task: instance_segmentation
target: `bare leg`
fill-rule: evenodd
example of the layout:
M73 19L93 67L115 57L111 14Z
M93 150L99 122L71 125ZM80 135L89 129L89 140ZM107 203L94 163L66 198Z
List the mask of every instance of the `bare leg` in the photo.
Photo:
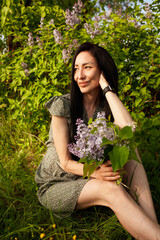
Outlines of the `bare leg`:
M76 208L79 209L83 209L91 206L100 205L110 207L114 211L118 218L121 223L128 232L135 238L141 240L155 240L160 239L160 226L149 218L142 209L133 199L120 184L118 187L115 182L99 180L97 179L91 179L84 187L79 197Z
M155 212L151 194L147 178L143 165L144 164L139 164L139 163L133 160L132 160L125 165L124 170L127 172L126 185L130 185L131 191L130 189L130 193L135 200L138 200L138 202L141 207L144 211L153 221L157 222L157 218ZM140 158L137 151L137 156Z

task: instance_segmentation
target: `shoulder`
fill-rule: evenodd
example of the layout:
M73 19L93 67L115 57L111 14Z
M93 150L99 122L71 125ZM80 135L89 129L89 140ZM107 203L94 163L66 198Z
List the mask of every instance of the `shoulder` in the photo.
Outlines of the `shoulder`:
M45 103L45 107L48 109L51 114L52 115L64 117L69 117L70 113L70 94L64 94L66 95L56 96L52 97L50 100Z

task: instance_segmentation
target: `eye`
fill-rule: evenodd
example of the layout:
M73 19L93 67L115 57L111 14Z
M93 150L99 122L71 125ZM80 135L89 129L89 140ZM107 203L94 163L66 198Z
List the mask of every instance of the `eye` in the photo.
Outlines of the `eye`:
M92 67L90 66L85 66L85 69L90 69Z
M74 68L74 72L76 72L78 69L79 68Z

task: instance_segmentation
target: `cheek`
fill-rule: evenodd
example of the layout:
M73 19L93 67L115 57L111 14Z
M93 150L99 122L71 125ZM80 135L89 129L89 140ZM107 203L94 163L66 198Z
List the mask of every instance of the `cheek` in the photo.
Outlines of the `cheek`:
M97 84L99 84L100 74L100 72L99 72L95 74L95 79L97 82Z

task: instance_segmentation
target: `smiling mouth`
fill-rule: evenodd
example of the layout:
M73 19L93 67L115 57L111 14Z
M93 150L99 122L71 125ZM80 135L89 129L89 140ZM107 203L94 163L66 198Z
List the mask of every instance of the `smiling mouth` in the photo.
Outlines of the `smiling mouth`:
M78 84L80 87L84 87L88 85L88 82L82 82Z

